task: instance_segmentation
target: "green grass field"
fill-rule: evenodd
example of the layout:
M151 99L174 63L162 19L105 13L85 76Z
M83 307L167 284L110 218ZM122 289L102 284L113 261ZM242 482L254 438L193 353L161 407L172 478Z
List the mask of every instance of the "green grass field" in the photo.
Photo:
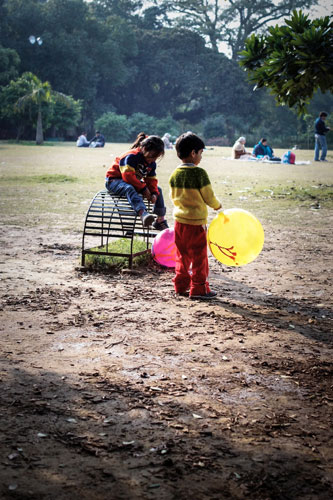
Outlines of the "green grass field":
M125 150L130 145L114 143L106 145L104 149L76 148L74 143L54 143L40 147L31 145L0 142L0 159L1 219L5 225L32 226L40 225L72 232L81 232L86 211L94 194L104 187L105 172L116 156ZM201 165L207 170L216 194L222 201L224 209L238 207L251 211L263 222L288 225L295 224L295 216L299 225L308 224L310 212L321 212L321 223L325 224L325 211L333 208L333 162L323 163L313 161L313 151L296 150L296 161L311 161L310 165L285 165L226 160L231 154L231 148L216 147L205 151ZM168 193L168 179L172 171L179 163L176 152L168 150L158 166L159 183L164 192L168 211L168 218L172 220L172 207ZM276 150L275 154L282 156L284 150ZM211 209L210 218L215 215Z

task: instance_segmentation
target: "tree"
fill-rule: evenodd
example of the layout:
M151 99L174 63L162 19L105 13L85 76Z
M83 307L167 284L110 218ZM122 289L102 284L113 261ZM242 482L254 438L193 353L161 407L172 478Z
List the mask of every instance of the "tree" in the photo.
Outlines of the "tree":
M252 35L246 42L245 49L241 54L240 64L248 71L250 81L256 83L256 88L265 87L269 88L279 104L297 108L298 113L301 114L305 112L307 104L317 89L324 92L333 90L333 23L328 16L312 21L301 11L294 11L290 20L285 20L286 25L268 28L268 34L261 36Z
M225 41L230 47L232 51L232 59L239 59L239 52L244 48L245 40L253 33L259 33L264 29L272 22L288 16L297 8L308 8L317 4L318 0L281 0L277 1L271 0L228 0L229 6L225 10L221 19L222 22L221 41Z
M233 59L237 59L239 51L243 49L245 40L254 32L258 32L269 23L287 16L296 8L307 8L318 3L318 0L224 0L175 0L171 2L167 0L153 0L154 4L165 7L167 12L173 15L165 18L169 25L183 26L186 20L186 28L194 30L207 39L213 50L217 52L221 42L227 43L230 47Z
M143 1L139 0L94 0L91 7L93 12L98 16L104 17L112 15L113 16L117 16L121 18L128 19L132 18L134 14L138 12L142 7Z
M135 55L135 35L124 18L115 17L115 13L127 8L130 12L131 1L115 2L100 2L109 4L110 10L95 15L95 2L87 2L83 0L6 0L3 10L4 15L0 20L0 42L3 46L16 50L21 59L20 72L32 72L42 81L49 81L52 87L65 94L82 100L84 121L87 128L92 127L99 106L112 104L112 99L116 100L117 89L131 81L133 73L133 59ZM40 36L43 41L42 45L28 43L31 34Z
M223 115L219 114L214 114L206 119L203 124L203 134L206 140L207 139L222 136L226 133L225 122L225 118Z
M7 131L11 131L13 128L16 132L16 139L18 141L29 126L31 122L31 117L35 112L35 107L31 105L32 109L19 109L15 106L19 98L30 92L30 83L26 77L21 77L16 80L12 80L10 83L2 88L0 96L1 103L0 114L1 121L3 122L3 126Z
M76 135L76 131L73 131L78 124L81 118L82 103L80 100L76 100L70 96L66 96L66 100L59 99L57 94L52 94L52 113L50 119L52 130L54 137L57 133L65 136L70 130L71 135Z
M10 81L18 76L18 70L20 62L20 58L18 54L15 50L3 48L0 44L0 86L7 85Z
M16 80L12 80L9 84L2 88L0 95L1 107L0 117L4 126L8 130L17 129L16 137L18 141L26 131L30 134L35 123L38 112L38 101L32 99L23 106L17 106L18 101L24 97L30 95L36 78L36 76L30 73L26 73ZM50 99L41 103L41 107L43 119L42 123L44 130L51 128L55 131L65 132L69 129L75 127L78 123L81 117L81 103L75 100L70 96L63 96L59 100L59 93L51 91Z
M49 82L41 82L36 76L31 73L26 73L21 76L30 82L30 87L28 92L23 96L19 98L16 104L17 109L24 109L34 103L37 107L36 141L36 145L40 145L44 142L43 131L43 119L42 114L43 108L43 104L48 105L52 103L52 97L63 102L70 102L69 98L65 95L59 92L53 91Z

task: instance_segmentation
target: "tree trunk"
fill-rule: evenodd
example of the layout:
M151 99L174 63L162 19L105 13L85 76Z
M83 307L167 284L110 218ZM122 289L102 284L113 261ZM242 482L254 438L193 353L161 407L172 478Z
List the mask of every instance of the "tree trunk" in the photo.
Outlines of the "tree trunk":
M36 134L36 144L38 145L42 145L44 141L43 136L43 132L42 117L41 110L39 110L38 113L37 123Z
M18 125L17 131L16 142L19 142L24 132L25 128L25 126L20 124L21 125Z

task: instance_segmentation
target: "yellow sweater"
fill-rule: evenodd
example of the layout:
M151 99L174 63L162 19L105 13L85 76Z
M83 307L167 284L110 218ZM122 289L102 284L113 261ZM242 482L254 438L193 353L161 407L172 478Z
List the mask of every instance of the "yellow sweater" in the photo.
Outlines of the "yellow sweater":
M195 225L202 225L207 223L208 212L207 205L214 209L218 209L221 205L220 201L216 198L214 193L207 173L204 169L193 164L182 164L174 170L169 179L170 191L170 196L174 205L174 209L173 213L175 220L181 223Z

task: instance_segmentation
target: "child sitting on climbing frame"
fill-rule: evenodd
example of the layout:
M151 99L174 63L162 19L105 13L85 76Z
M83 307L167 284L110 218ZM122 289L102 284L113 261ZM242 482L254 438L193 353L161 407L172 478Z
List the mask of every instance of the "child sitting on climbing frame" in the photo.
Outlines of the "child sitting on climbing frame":
M112 193L122 196L126 196L130 204L134 210L141 218L144 227L149 227L151 224L155 229L160 231L169 227L165 219L166 209L161 188L158 185L158 181L156 175L156 160L164 156L164 143L160 137L152 135L148 136L141 132L129 151L116 158L114 163L108 170L106 174L106 189ZM143 197L154 204L153 212L157 217L156 221L153 214L148 213Z

